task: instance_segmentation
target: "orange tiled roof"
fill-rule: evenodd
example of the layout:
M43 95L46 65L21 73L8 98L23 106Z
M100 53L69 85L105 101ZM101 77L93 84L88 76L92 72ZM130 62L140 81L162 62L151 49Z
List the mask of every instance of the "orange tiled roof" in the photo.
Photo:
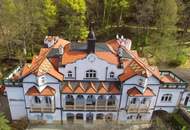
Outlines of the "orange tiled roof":
M131 88L127 91L127 93L130 97L131 96L155 96L155 95L152 90L148 87L146 89L144 92L145 93L140 93L142 92L135 87Z
M86 93L91 94L95 94L97 90L96 89L93 83L91 81L88 85L87 90L86 88Z
M31 96L54 96L56 92L55 89L51 88L52 87L47 86L41 91L43 92L39 92L39 90L34 86L30 88L29 88L27 92L26 91L26 95Z
M109 93L117 94L120 93L119 89L117 88L118 87L114 85L116 84L111 84L109 87Z
M69 64L74 62L78 60L80 60L84 58L88 55L86 52L72 51L68 51L64 53L62 57L62 64ZM95 54L98 58L102 59L112 64L119 64L118 58L117 56L110 52L104 52L96 51Z
M132 76L138 74L136 75L141 75L145 77L149 77L149 76L153 75L160 80L160 73L158 69L158 68L150 66L148 64L146 59L138 57L139 56L135 53L137 52L133 52L130 50L125 49L126 52L132 56L132 59L125 67L124 73L119 76L120 81L124 81L131 77Z
M73 89L70 83L71 82L66 82L68 83L64 85L62 91L62 93L73 93Z
M109 49L115 54L117 54L117 51L120 45L118 43L116 39L111 39L113 40L110 40L106 42Z
M43 75L47 73L56 78L59 80L63 80L63 75L58 72L51 63L46 57L49 51L50 50L46 48L42 48L44 49L41 49L39 56L37 56L33 57L32 63L30 64L26 64L23 69L22 72L22 77L28 76L27 75L32 73L38 76L39 76Z
M65 52L62 57L62 64L67 64L72 63L78 60L85 58L87 55L87 53L86 52L72 51L67 51L69 52Z
M119 60L117 56L110 52L97 52L99 51L95 52L95 54L96 54L98 58L102 59L112 64L114 64L118 65L119 64Z
M80 93L78 94L85 93L85 90L81 82L80 81L76 87L75 86L74 93Z
M98 89L98 93L100 94L104 94L109 92L108 91L104 83L102 81L99 85Z
M176 83L178 81L176 80L172 77L169 75L165 75L161 77L161 81L168 83Z
M53 45L53 48L59 48L60 46L64 46L63 47L71 42L68 41L63 39L61 39L59 38L57 42Z

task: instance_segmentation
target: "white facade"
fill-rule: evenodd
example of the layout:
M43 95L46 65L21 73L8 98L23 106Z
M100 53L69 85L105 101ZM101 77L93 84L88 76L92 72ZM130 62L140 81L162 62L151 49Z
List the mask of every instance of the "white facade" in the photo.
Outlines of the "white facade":
M13 120L17 120L23 117L27 117L30 121L37 121L42 120L48 123L61 123L65 121L87 121L103 120L131 122L131 121L142 120L146 121L150 120L154 111L159 110L163 110L168 112L172 112L180 106L178 105L190 106L190 92L186 89L187 83L171 72L161 72L158 77L153 70L147 68L148 65L140 65L143 63L138 63L131 67L129 63L138 62L130 51L129 52L130 47L125 49L127 54L126 57L122 57L115 54L112 56L118 57L118 61L114 59L116 64L110 62L111 57L105 58L108 53L106 51L103 58L94 53L80 54L79 57L84 54L83 58L78 58L77 55L72 55L65 58L61 59L63 54L68 53L64 50L61 54L59 61L60 61L58 68L51 70L53 65L48 67L48 64L43 65L44 68L40 70L36 64L30 71L30 73L22 77L17 81L11 81L5 82L12 118ZM77 59L67 64L62 65L61 60L67 60L67 58L73 59L77 57ZM118 67L123 60L129 65ZM60 75L64 75L64 79L59 78ZM162 78L167 78L167 80L162 80ZM132 70L128 71L129 66ZM124 73L123 79L120 78ZM52 57L48 57L50 61ZM47 52L50 53L51 49ZM40 74L36 73L37 70ZM135 73L130 75L131 72Z

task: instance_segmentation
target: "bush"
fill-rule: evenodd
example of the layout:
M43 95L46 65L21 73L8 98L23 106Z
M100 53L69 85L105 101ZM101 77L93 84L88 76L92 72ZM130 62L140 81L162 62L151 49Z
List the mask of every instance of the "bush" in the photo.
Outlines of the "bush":
M180 55L179 53L175 59L170 61L169 64L169 66L175 67L180 65L185 64L188 59L188 55L187 57L184 53L180 53Z
M172 114L172 125L178 130L182 130L180 129L187 130L190 128L189 124L185 121L181 115L177 113L173 113L175 114Z
M26 128L27 128L29 123L27 119L25 118L23 118L19 120L12 123L11 124L12 130L26 130Z

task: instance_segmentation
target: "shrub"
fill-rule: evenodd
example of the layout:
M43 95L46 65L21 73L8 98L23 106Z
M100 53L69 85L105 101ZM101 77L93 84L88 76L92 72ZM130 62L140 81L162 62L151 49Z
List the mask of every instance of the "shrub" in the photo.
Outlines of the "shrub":
M188 59L188 55L187 57L184 53L180 53L180 55L179 53L175 59L170 61L168 64L169 64L169 66L175 67L180 65L185 64Z
M27 119L25 118L23 118L19 120L12 123L11 124L12 130L24 130L28 127L28 123L29 123Z

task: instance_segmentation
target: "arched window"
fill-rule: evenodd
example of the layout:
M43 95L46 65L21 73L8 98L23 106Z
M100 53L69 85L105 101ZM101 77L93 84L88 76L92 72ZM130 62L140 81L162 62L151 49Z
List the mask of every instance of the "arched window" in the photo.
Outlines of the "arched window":
M105 106L106 104L106 97L102 95L98 97L97 101L97 105L100 106Z
M34 97L35 103L40 104L41 102L40 98L36 96Z
M112 95L110 96L109 96L108 100L108 104L106 105L111 106L117 105L116 104L116 96Z
M142 117L139 113L136 118L137 119L141 119Z
M85 99L83 95L78 95L76 99L76 105L84 105L85 101Z
M172 94L165 94L161 97L161 101L164 102L170 102L172 98Z
M93 96L95 95L89 95L87 98L86 105L95 105L96 101L95 97Z
M110 78L114 78L115 76L114 72L110 72Z
M132 98L130 102L132 104L136 104L137 100L137 98Z
M96 71L94 70L87 70L86 73L86 78L96 78Z
M52 104L51 98L49 97L45 97L45 100L46 104Z
M67 95L65 99L66 99L66 103L65 101L66 105L74 105L74 99L72 95Z
M72 76L72 71L68 71L68 77L72 77L73 75Z
M77 113L76 115L76 119L81 120L83 120L83 113Z

